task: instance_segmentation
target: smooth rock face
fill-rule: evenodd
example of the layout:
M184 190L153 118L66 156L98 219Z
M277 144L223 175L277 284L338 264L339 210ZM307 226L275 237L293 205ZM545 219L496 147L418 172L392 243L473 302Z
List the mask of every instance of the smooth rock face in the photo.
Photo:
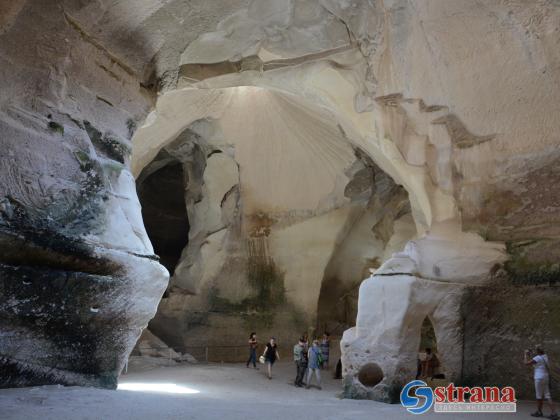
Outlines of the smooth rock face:
M0 133L0 279L0 386L21 386L53 383L115 387L117 378L142 329L154 315L159 299L166 287L168 274L158 262L143 226L134 180L128 169L131 149L130 136L151 105L150 93L139 87L137 78L72 20L59 2L12 2L6 15L2 12L7 2L0 3L0 15L4 19L0 33Z
M275 0L192 1L126 0L86 2L75 0L0 2L0 285L0 345L1 383L6 386L56 382L112 386L140 331L154 314L169 275L156 259L144 225L136 192L141 196L148 233L173 277L151 327L166 343L177 347L235 340L252 328L262 336L272 331L289 341L311 326L339 331L352 325L357 310L356 328L346 331L342 345L346 396L391 400L414 370L423 318L432 318L446 375L451 379L470 378L488 383L502 377L498 369L484 364L484 378L460 366L458 355L483 366L473 342L499 318L500 329L487 334L479 352L494 346L519 322L506 303L531 284L551 285L559 279L559 163L560 7L556 2L515 0L470 2L442 0L411 1ZM493 317L464 316L478 311L473 299L494 287L508 291L486 304L497 308ZM358 372L366 363L377 363L385 378L372 388L359 383ZM548 326L540 336L553 355L559 351ZM514 341L532 341L536 335L517 327ZM546 317L547 308L518 308ZM163 201L156 198L160 181Z

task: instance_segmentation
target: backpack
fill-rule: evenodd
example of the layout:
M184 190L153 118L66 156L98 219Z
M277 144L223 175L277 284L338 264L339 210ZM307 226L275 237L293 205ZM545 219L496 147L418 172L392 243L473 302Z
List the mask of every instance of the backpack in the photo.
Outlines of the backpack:
M324 362L324 359L321 351L319 350L320 351L316 352L318 364L321 366Z

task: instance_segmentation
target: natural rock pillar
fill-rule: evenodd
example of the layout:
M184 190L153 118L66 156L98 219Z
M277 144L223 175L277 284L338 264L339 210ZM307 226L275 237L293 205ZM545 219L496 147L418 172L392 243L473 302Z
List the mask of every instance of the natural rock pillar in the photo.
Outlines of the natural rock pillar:
M434 326L442 370L449 381L457 380L461 375L462 351L462 324L460 312L460 300L467 286L483 282L494 265L504 260L503 246L485 242L476 235L463 233L451 225L442 225L432 229L431 233L418 240L409 242L402 253L395 254L370 277L363 282L360 288L356 327L350 329L345 332L341 343L345 396L355 398L367 398L388 402L398 399L400 388L416 376L421 326L426 317L430 318ZM358 380L360 369L368 363L376 363L383 372L383 380L374 386L366 386Z
M83 385L116 388L118 376L143 329L153 316L168 282L168 273L158 262L144 228L133 176L130 172L132 135L138 122L142 121L152 107L154 93L142 86L142 65L134 69L105 45L102 39L89 33L86 16L100 16L100 11L81 2L49 1L24 1L0 2L0 227L0 387L32 386L47 384ZM110 21L110 13L102 15Z

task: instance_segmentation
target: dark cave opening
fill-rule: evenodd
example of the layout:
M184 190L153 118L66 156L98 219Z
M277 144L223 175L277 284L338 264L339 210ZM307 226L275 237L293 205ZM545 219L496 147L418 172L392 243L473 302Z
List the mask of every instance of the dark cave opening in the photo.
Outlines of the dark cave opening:
M137 188L139 199L142 206L142 214L147 233L152 243L155 252L160 258L161 264L166 267L172 276L182 252L188 243L189 223L185 200L185 190L186 182L182 164L176 161L167 164L146 176L141 176Z
M433 323L430 317L426 316L422 324L420 332L420 340L418 354L417 379L420 378L441 379L445 379L444 369L442 367L439 355L437 339Z

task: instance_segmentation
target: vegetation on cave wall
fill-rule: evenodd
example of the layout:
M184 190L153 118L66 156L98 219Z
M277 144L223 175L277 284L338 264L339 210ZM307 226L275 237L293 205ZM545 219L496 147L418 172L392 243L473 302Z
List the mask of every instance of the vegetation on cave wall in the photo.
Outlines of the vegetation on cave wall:
M238 302L232 302L225 298L219 296L219 291L215 286L211 289L208 296L210 311L237 314L243 317L247 323L254 323L270 327L274 321L274 316L278 307L286 301L283 275L279 271L274 262L270 259L264 259L257 257L249 257L247 263L247 282L251 289L249 296Z

